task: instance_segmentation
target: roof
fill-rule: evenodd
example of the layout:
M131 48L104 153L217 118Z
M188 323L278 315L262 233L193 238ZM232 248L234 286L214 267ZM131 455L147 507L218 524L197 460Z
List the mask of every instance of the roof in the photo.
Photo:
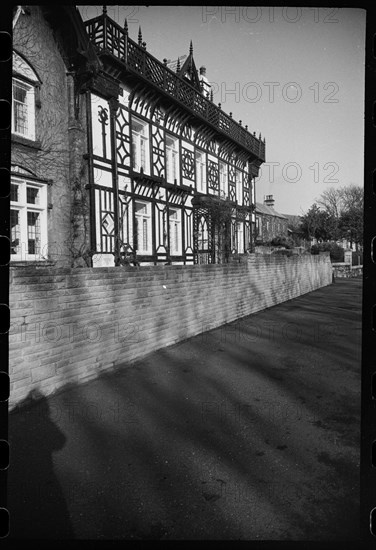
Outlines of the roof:
M179 56L178 59L171 61L172 60L167 61L167 67L176 73L178 60L179 58L180 64L184 63L184 62L188 56L185 54L186 55Z
M265 205L266 204L256 202L256 213L267 215L284 219L289 219L284 215L278 212L272 207Z
M284 214L284 215L288 220L290 224L295 225L299 225L301 222L301 216L297 215Z

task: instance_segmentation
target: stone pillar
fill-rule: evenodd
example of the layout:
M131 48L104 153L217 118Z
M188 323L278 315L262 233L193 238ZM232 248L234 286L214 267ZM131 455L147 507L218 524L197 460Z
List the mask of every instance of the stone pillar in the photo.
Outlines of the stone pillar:
M349 265L350 265L350 269L352 265L352 250L348 248L344 250L344 262Z

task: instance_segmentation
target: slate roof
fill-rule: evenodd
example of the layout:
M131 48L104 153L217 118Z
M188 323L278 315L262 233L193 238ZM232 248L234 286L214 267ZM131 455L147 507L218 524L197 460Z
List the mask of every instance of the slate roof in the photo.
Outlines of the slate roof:
M256 202L256 213L263 214L284 219L288 219L287 216L282 214L278 212L272 207L266 205L262 203Z

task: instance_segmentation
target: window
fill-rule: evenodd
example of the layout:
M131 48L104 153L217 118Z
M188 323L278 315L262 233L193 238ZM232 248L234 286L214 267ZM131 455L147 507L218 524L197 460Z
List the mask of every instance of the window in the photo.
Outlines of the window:
M13 179L11 185L11 211L10 215L11 229L11 258L14 260L42 260L47 258L47 189L45 185L18 179Z
M257 216L256 219L256 237L261 237L262 235L262 225L260 217Z
M195 156L196 168L196 187L197 191L204 193L206 192L206 169L205 154L196 150Z
M220 196L223 198L227 198L228 194L228 180L227 165L223 162L219 162L220 185Z
M240 170L236 170L236 199L239 205L240 204L241 205L243 203L242 198L243 189L242 186L242 173Z
M12 85L12 133L34 140L35 138L35 90L34 86L25 83L18 79L13 78Z
M243 222L237 222L237 249L238 253L244 253L244 231L243 226L244 226Z
M169 183L174 183L174 181L179 179L179 147L178 140L170 136L166 135L166 178Z
M181 219L181 209L173 209L169 208L169 224L170 246L170 255L181 255L182 251L182 242Z
M135 225L136 223L135 232L136 237L135 241L134 246L138 253L148 255L152 254L151 224L151 204L137 201L135 203Z
M197 234L198 242L198 250L208 250L209 245L209 241L208 228L207 223L204 217L201 217L198 228L198 236Z
M138 172L142 171L149 174L150 165L149 156L149 141L148 124L134 117L132 119L132 135L133 157L133 169Z

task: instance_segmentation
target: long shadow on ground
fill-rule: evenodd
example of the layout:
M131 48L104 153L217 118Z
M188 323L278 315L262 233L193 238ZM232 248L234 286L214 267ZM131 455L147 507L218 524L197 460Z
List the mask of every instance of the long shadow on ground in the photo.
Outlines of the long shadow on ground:
M10 426L16 450L10 482L15 495L21 495L38 510L45 510L51 520L58 513L61 517L56 527L61 535L96 539L150 539L345 540L358 538L359 508L360 360L360 312L361 286L358 281L347 281L317 291L159 351L136 363L48 399L49 412L43 412L47 399L34 407L32 423L21 411L12 415ZM27 507L12 503L19 516L16 526L24 536L40 531L46 534L46 525L28 517ZM26 481L24 456L31 456L33 476ZM37 452L32 452L36 438L42 457L40 467ZM32 499L36 487L43 487Z

